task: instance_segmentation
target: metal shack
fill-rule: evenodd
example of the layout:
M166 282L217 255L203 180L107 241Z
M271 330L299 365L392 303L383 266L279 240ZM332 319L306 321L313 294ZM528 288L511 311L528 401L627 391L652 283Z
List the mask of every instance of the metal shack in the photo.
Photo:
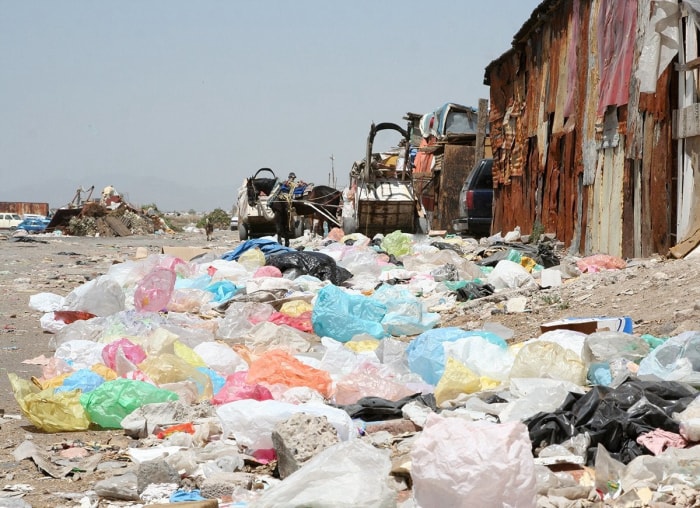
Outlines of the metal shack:
M490 130L494 161L494 219L492 231L507 231L519 225L525 233L540 225L547 231L553 232L576 252L604 252L621 256L644 256L671 251L681 256L700 242L700 195L696 190L696 180L700 179L700 105L698 101L698 49L698 2L635 0L544 0L514 37L511 49L487 66L484 81L490 88Z

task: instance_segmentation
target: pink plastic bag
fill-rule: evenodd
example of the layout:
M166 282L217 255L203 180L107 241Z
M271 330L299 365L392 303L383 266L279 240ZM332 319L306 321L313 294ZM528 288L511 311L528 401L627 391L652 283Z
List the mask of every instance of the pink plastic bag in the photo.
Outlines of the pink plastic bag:
M135 344L126 338L122 338L110 343L105 346L102 351L102 357L105 364L107 366L113 370L116 370L117 363L116 358L119 350L121 349L122 353L127 360L136 365L142 362L147 356L143 348L139 345Z
M312 311L307 311L296 317L289 316L280 312L276 312L271 315L269 319L270 322L280 325L285 324L301 331L309 333L313 333L313 326L311 321Z
M272 266L262 266L257 269L254 273L253 278L268 277L275 277L280 278L282 277L282 273L278 267Z
M607 269L613 270L614 269L622 269L626 267L626 262L622 259L611 255L603 254L598 254L586 257L585 257L577 261L577 268L583 273L587 272L592 273Z
M142 279L137 286L134 295L134 303L137 311L143 311L158 312L166 308L171 298L176 279L176 275L173 271L162 268L155 268Z
M214 396L212 400L213 404L218 405L244 399L252 399L260 401L265 400L270 400L273 398L271 392L264 386L257 384L251 385L246 382L247 371L240 371L226 377L226 381L224 385Z

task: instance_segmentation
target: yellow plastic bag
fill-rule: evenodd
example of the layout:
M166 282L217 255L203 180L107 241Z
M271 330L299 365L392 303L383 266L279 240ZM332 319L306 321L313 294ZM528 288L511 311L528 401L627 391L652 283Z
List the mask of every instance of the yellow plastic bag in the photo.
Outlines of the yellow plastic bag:
M174 344L174 349L175 355L179 357L185 361L189 364L194 367L207 367L207 366L203 359L191 348L184 344L178 340Z
M194 382L197 386L200 400L207 400L212 398L213 394L213 389L211 380L208 375L200 371L181 358L173 354L165 353L156 356L150 356L138 366L145 374L159 386L163 384L174 383L190 380Z
M258 268L265 265L266 262L264 253L258 248L249 249L242 253L237 262L242 265L249 271L253 271Z
M87 430L91 424L88 416L80 402L81 392L77 390L62 392L54 395L54 388L41 390L31 382L20 378L16 374L10 373L8 375L15 398L23 414L33 425L42 430L49 433L58 432Z
M350 341L345 343L344 346L352 351L356 353L374 351L378 348L380 344L380 340L370 339L365 340L357 341Z
M398 258L399 257L404 255L411 254L413 250L410 235L400 232L402 231L397 230L385 236L381 243L381 247L385 252Z
M280 313L284 314L291 317L297 317L304 313L304 312L313 311L313 305L305 300L294 300L292 301L286 302L282 305L280 309Z
M437 385L434 394L436 398L437 405L439 406L444 402L457 398L461 394L467 394L474 393L481 390L481 383L479 377L472 371L456 359L449 357L447 360L444 372Z

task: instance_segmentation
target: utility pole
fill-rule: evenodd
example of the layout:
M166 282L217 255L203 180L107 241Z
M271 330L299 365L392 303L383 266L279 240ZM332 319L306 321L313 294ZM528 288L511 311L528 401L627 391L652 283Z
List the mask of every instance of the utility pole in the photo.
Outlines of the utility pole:
M329 186L336 188L336 180L334 172L334 161L335 159L333 154L331 154L329 158L330 158L331 162L331 172L330 177Z

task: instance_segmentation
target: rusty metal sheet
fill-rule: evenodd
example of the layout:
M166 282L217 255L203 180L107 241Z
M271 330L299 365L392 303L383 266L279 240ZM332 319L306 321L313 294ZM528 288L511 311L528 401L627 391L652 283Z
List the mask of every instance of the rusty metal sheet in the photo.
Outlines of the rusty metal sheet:
M0 211L22 215L27 214L31 214L47 216L49 212L49 203L33 202L0 202Z

